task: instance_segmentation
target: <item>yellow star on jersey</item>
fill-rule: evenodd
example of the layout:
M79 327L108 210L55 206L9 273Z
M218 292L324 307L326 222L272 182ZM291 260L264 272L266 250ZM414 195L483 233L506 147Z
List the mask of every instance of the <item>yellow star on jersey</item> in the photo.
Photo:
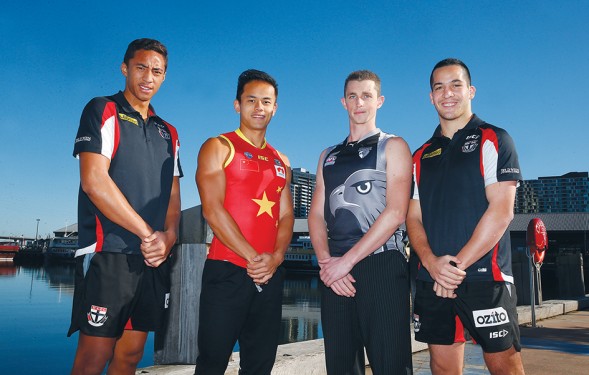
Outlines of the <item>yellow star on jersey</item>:
M264 191L262 199L252 199L254 202L260 206L257 216L259 216L264 213L266 213L270 215L270 217L273 217L271 209L276 203L268 200L265 191Z
M280 186L278 186L276 191L277 193L281 193L282 189L282 187Z

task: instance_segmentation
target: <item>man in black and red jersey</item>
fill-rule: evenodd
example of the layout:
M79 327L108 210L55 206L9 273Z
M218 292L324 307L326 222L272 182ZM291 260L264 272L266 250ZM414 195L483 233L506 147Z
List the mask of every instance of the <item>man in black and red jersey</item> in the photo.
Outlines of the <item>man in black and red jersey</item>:
M178 157L179 143L176 129L156 115L150 102L165 78L167 66L167 51L164 45L153 39L139 39L130 43L120 68L126 79L125 90L111 96L94 98L84 108L74 146L74 154L80 161L80 188L78 202L79 249L76 253L76 278L71 323L68 336L79 330L79 339L72 374L101 374L108 362L108 374L134 374L142 355L148 332L158 328L168 305L169 293L169 252L176 241L180 215L179 179L182 175Z
M203 272L198 335L198 353L195 375L224 375L234 344L239 341L240 359L240 375L270 375L275 361L280 331L284 269L280 267L286 250L291 240L294 220L290 190L291 173L289 159L266 142L266 130L277 109L278 86L274 78L264 72L250 69L239 75L234 108L239 115L239 129L208 139L199 151L196 179L204 215L214 234Z
M431 359L430 365L433 374L462 374L465 330L481 345L487 366L492 374L523 374L516 304L517 300L511 267L511 249L507 227L512 219L516 187L521 177L517 154L512 140L506 131L485 122L472 113L471 104L477 90L471 84L470 72L462 61L455 59L445 59L436 64L430 76L430 99L437 111L440 123L431 138L414 153L414 182L407 220L410 243L420 259L414 313L415 339L429 344Z

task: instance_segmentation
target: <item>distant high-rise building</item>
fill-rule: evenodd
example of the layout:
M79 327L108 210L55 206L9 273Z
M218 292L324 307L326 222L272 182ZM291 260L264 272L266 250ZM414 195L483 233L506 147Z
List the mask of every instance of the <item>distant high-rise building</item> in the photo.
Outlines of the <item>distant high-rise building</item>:
M315 188L316 180L316 175L303 168L292 168L292 178L291 189L293 204L294 216L297 218L307 218L309 212L312 196Z
M589 212L589 172L571 172L560 176L539 177L537 180L525 180L521 182L516 194L515 213L538 213L561 212Z

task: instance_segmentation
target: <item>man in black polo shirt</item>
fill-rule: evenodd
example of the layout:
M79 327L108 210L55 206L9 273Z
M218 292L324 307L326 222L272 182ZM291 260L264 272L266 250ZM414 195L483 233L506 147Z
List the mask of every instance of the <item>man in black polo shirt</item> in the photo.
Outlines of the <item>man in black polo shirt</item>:
M486 364L492 374L523 374L516 305L517 301L511 268L511 251L507 227L512 219L516 187L521 177L517 155L512 139L505 130L486 123L473 114L471 106L476 90L471 84L470 72L462 60L446 59L435 65L430 78L430 99L438 113L440 124L430 139L414 153L414 182L407 220L410 243L422 262L418 274L414 313L415 339L429 344L431 359L430 365L433 374L462 374L465 328L482 348Z
M84 108L74 146L74 155L80 159L80 187L78 205L79 249L76 253L76 279L71 324L68 335L80 330L77 350L71 374L101 374L107 364L109 374L134 374L142 355L148 332L155 330L162 321L169 297L168 255L176 240L180 214L179 178L182 174L178 157L179 141L175 128L157 116L150 102L164 80L167 67L167 51L164 45L153 39L140 39L130 42L120 69L126 78L125 90L113 96L94 98Z

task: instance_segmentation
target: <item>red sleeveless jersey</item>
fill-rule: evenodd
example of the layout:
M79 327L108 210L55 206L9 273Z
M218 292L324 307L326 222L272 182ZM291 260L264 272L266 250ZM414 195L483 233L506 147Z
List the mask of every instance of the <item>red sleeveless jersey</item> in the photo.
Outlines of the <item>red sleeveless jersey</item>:
M224 207L231 215L238 225L243 235L258 253L273 253L277 235L281 193L286 184L286 166L276 150L264 141L264 145L260 149L253 145L239 129L233 132L222 134L221 137L227 141L231 148L230 155L224 166L224 171L226 179L226 189L224 203ZM248 262L223 244L218 238L214 236L209 250L208 259L228 261L234 264L245 268Z

